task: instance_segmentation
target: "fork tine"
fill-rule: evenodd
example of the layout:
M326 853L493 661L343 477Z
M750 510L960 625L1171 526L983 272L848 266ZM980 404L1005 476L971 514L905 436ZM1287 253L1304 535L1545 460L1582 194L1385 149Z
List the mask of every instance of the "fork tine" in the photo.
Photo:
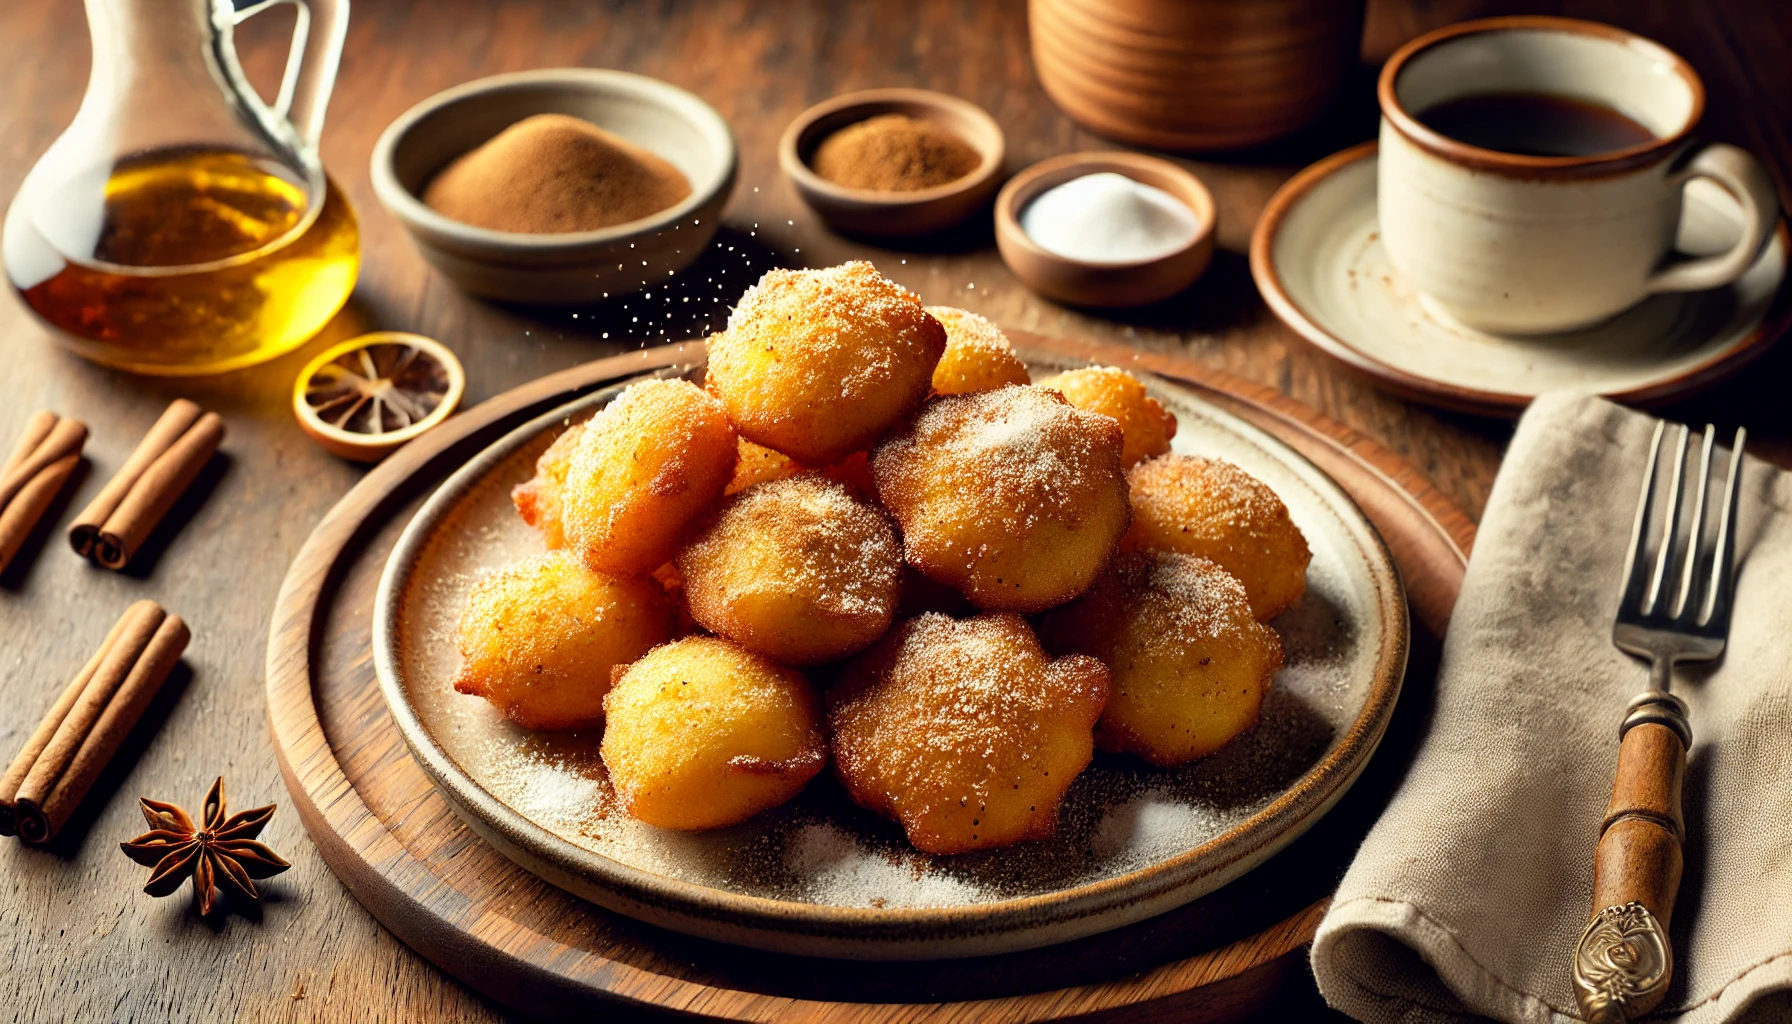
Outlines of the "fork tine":
M1688 540L1684 556L1679 589L1669 614L1672 619L1680 619L1688 608L1696 580L1695 571L1701 555L1706 550L1704 542L1704 519L1710 487L1715 436L1715 427L1708 423L1704 429L1700 452L1699 468L1695 477L1697 493L1687 534Z
M1685 463L1689 447L1690 429L1684 425L1676 425L1679 430L1679 440L1674 456L1665 513L1662 520L1662 534L1649 587L1641 609L1643 615L1653 615L1660 601L1669 566L1674 556L1675 541L1680 513Z
M1657 421L1650 446L1624 571L1625 583L1620 608L1639 607L1644 584L1646 564L1644 560L1646 529L1654 503L1654 491L1660 451L1667 423L1663 421Z
M1734 438L1726 478L1724 506L1714 553L1710 581L1698 624L1702 627L1715 623L1727 627L1734 572L1732 553L1739 496L1739 479L1746 440L1746 428L1739 427Z

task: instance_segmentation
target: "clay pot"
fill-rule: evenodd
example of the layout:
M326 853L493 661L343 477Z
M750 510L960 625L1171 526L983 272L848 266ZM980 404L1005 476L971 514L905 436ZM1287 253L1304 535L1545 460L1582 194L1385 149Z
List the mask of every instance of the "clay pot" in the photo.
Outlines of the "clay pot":
M1263 143L1303 127L1324 111L1341 80L1357 60L1364 18L1364 0L1029 0L1032 55L1044 91L1072 118L1098 134L1132 144L1171 150L1231 149Z

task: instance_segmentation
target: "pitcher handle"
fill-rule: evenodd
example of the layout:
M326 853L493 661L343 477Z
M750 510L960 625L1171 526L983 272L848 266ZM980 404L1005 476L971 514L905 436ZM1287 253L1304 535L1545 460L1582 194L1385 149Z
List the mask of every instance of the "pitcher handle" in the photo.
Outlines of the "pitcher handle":
M275 115L286 120L304 145L315 150L320 137L325 113L338 70L348 22L349 0L262 0L236 11L234 22L239 24L250 17L281 4L292 4L297 12L291 48L279 91L272 108Z

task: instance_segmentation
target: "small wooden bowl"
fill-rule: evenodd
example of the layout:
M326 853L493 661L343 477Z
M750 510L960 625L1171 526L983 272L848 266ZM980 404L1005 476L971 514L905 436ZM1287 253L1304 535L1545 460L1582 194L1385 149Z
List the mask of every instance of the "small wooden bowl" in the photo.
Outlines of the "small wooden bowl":
M1040 294L1066 304L1097 308L1123 308L1149 304L1172 296L1190 286L1210 265L1215 245L1217 212L1210 192L1194 174L1169 161L1136 153L1114 151L1066 154L1034 164L1012 178L997 197L995 208L996 240L1003 260L1018 279ZM1189 206L1200 228L1191 243L1167 255L1143 261L1117 262L1088 262L1062 256L1040 247L1022 228L1019 215L1042 192L1081 176L1106 171L1116 172L1169 193Z
M933 91L908 88L885 88L842 94L807 109L788 126L779 142L779 164L806 204L835 229L849 233L885 238L916 237L938 232L963 222L983 206L998 186L1005 156L1005 137L989 113L964 99ZM934 188L905 192L884 192L844 187L820 177L809 166L815 150L834 130L888 112L934 123L960 137L983 155L977 169L956 180Z

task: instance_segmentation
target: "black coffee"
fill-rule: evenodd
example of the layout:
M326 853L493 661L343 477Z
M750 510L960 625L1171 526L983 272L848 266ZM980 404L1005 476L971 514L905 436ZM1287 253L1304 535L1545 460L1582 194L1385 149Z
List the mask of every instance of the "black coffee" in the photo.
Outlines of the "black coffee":
M1556 94L1511 92L1468 95L1441 103L1415 115L1422 124L1443 135L1475 147L1519 155L1549 157L1593 156L1645 143L1655 137L1648 128L1616 109L1597 103Z

